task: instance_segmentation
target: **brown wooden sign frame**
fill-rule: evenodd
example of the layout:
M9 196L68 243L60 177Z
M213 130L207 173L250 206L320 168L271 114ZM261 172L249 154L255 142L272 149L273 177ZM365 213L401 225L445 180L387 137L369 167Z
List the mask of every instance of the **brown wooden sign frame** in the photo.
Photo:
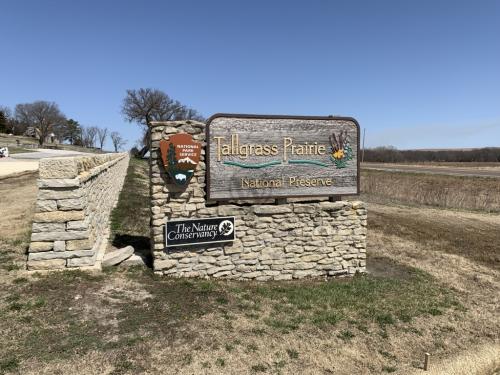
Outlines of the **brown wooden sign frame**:
M216 113L207 120L206 127L206 152L205 156L206 168L206 192L207 200L218 201L238 200L267 199L273 199L286 198L285 196L279 195L270 195L254 197L241 197L219 198L212 198L210 195L210 184L211 180L210 169L210 126L212 121L217 118L233 118L256 119L278 119L317 120L330 120L349 121L355 124L357 135L357 151L360 152L360 126L356 119L352 117L334 116L304 116L282 115L266 115L244 114ZM356 155L357 163L357 182L356 193L348 194L356 196L360 194L360 160L359 155ZM303 195L294 195L290 198L311 197L320 197L331 196L333 195L317 194L307 194Z

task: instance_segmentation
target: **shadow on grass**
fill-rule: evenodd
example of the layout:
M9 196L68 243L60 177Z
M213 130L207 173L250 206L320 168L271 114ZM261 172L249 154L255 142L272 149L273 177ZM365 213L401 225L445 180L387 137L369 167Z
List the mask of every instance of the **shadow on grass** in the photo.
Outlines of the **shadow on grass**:
M139 253L146 260L146 264L148 267L152 267L152 258L150 250L150 239L149 237L124 234L117 233L113 238L112 245L117 248L122 248L128 246L133 246L135 253Z

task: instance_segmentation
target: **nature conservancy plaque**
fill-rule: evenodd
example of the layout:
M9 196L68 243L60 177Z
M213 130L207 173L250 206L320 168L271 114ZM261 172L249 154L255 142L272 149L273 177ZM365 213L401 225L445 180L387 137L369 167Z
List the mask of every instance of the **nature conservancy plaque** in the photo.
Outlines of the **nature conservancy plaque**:
M167 248L169 247L207 244L234 241L235 235L235 228L234 217L216 217L214 218L194 219L167 221L165 229L165 244Z
M353 118L341 117L310 117L243 115L218 114L210 118L207 124L207 191L208 199L217 200L247 198L353 195L359 193L359 125Z

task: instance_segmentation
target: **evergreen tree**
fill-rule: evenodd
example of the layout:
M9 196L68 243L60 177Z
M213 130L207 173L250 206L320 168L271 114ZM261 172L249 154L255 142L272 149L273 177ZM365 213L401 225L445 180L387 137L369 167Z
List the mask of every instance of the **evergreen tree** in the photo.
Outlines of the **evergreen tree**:
M4 112L2 111L0 111L0 133L6 133L7 131L7 118Z
M63 139L70 142L70 144L81 143L81 134L82 130L80 124L76 121L72 119L70 119L66 121L66 122L62 127L62 135Z

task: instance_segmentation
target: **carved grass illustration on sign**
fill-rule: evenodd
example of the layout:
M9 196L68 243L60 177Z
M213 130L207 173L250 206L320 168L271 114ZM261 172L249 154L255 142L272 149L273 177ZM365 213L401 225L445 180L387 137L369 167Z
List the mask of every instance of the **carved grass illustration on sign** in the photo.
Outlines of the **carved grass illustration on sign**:
M208 182L207 191L209 199L254 198L308 196L354 195L359 193L359 163L357 158L359 146L359 126L353 118L330 117L259 116L255 115L222 115L214 115L207 123L208 155Z
M163 164L170 176L177 185L187 185L187 184L193 175L196 167L198 165L201 153L201 144L194 141L191 135L187 134L176 134L171 136L169 140L160 140L160 148Z
M331 148L331 159L335 164L337 168L344 168L347 166L347 162L353 158L353 152L349 140L349 138L346 131L339 133L338 138L333 132L330 138Z

